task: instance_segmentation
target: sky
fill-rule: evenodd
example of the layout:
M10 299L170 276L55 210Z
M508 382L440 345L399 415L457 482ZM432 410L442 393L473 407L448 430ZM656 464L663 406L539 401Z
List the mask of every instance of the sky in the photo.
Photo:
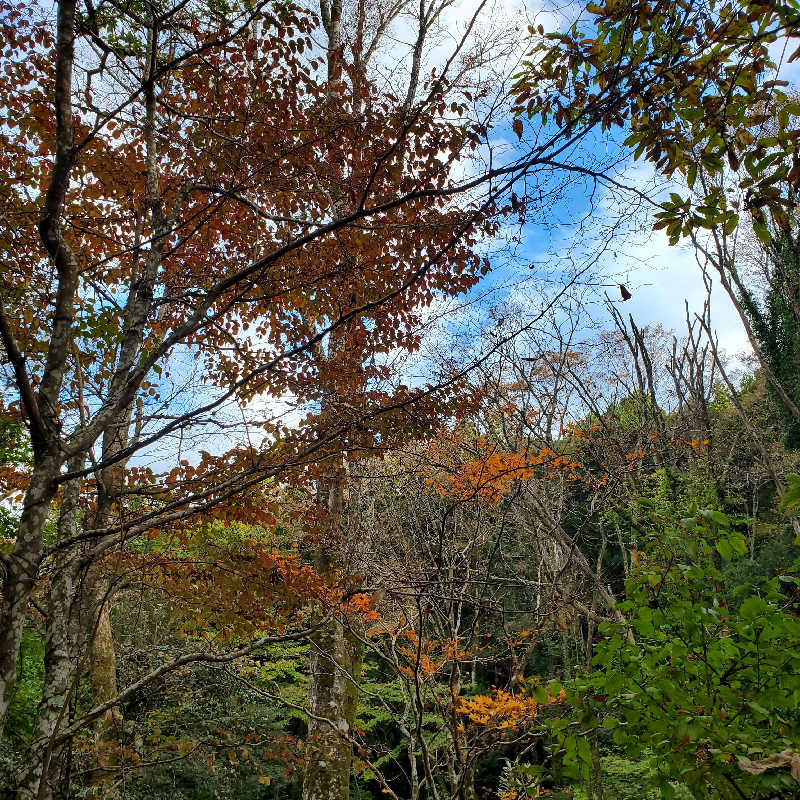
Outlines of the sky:
M560 188L554 204L540 208L520 228L508 220L497 243L482 243L491 256L494 272L466 298L433 306L426 314L428 320L442 320L427 349L430 353L458 329L481 331L490 317L489 308L504 301L529 304L534 317L543 299L560 290L566 277L581 272L579 284L589 284L582 295L598 325L612 325L604 301L607 294L625 316L631 314L639 327L658 325L681 336L686 327L687 302L690 317L702 309L707 292L692 247L685 243L670 247L663 232L654 232L639 210L630 209L602 189L592 197L586 183L577 179ZM500 96L525 55L525 33L529 24L542 24L546 29L563 28L574 18L581 3L565 0L558 9L542 6L556 0L487 0L477 34L487 40L497 34L496 52L505 81L497 81L496 91ZM712 297L712 324L721 347L735 365L743 363L750 348L737 313L725 293L716 285ZM434 47L428 55L422 74L441 67L482 0L456 0L443 12ZM412 19L403 17L395 26L377 66L389 79L401 80L413 35ZM305 411L294 407L291 397L255 399L247 410L247 415L281 416L288 425L298 424ZM142 458L157 467L178 448L194 459L208 431L199 425L198 439L168 439ZM771 55L780 66L780 75L796 88L800 83L800 59L787 64L790 51L783 41L771 45ZM491 132L490 139L493 159L511 153L516 141L510 117ZM596 157L610 163L618 162L621 152L615 141L589 137L586 142L586 158ZM616 167L621 178L642 187L655 181L652 169L627 160ZM194 401L205 391L193 364L175 369L189 385L193 381ZM219 419L239 420L243 412L233 404L219 413ZM424 382L421 365L410 360L405 367L412 379ZM625 283L633 297L623 304L615 283ZM604 234L617 225L622 233L601 247ZM216 431L217 448L230 445L229 433Z
M680 336L686 329L687 305L690 318L702 311L707 291L693 245L684 240L671 247L664 232L652 230L653 218L634 208L626 221L626 206L602 191L590 199L590 188L578 179L561 192L557 205L533 215L520 230L508 233L516 238L512 256L496 247L491 278L472 293L484 297L488 288L495 287L493 299L531 293L531 278L544 288L580 265L593 261L593 266L581 279L586 283L609 283L613 286L596 286L597 322L611 319L602 302L608 293L625 316L631 314L638 325L659 326ZM729 297L712 275L711 309L712 327L733 371L741 370L751 351L744 328ZM534 3L494 3L489 12L493 26L510 23L523 35L529 22L542 23L546 29L567 28L583 5L569 1L545 10L538 0ZM663 193L673 190L686 192L686 188L657 181L650 165L626 159L615 167L621 181ZM787 63L795 44L782 40L770 45L770 55L779 67L779 77L789 82L789 92L800 85L800 59ZM610 163L624 155L618 139L588 138L586 158L598 157ZM447 10L445 26L452 31L451 42L479 4L479 0L461 0ZM495 159L501 159L504 148L511 154L516 137L511 133L510 125L493 130L492 141ZM614 285L623 282L631 292L632 298L623 304ZM600 245L610 225L619 230L612 244ZM516 52L507 54L508 64L523 54ZM590 291L586 302L593 303Z
M499 241L482 243L492 260L493 272L465 298L438 302L423 315L430 328L422 355L409 358L398 352L389 355L406 383L423 384L430 376L431 365L452 339L462 334L478 335L486 330L492 307L508 301L528 310L533 319L542 305L579 271L578 292L595 326L608 329L613 324L605 302L609 297L625 317L630 313L638 326L659 326L681 338L686 331L687 307L690 320L703 309L707 291L692 246L684 242L671 247L664 233L652 230L653 217L600 189L590 198L591 187L578 178L561 187L554 203L533 213L521 227L506 223ZM508 77L517 71L526 51L525 34L529 24L543 24L545 29L566 28L584 5L567 0L556 10L543 8L540 0L487 0L473 33L486 41L496 35L503 61L500 71ZM664 192L676 187L658 181L649 165L623 158L619 138L589 136L578 159L596 159L611 165L616 177L638 187ZM716 284L712 292L712 325L723 353L727 356L735 376L750 350L741 322L726 293ZM444 10L422 73L442 68L482 0L457 0ZM413 17L398 18L388 37L389 46L379 52L374 69L401 85L415 31ZM510 117L491 132L489 141L495 163L513 155L517 144ZM289 425L300 420L303 411L292 407L291 397L281 401L262 399L254 401L250 411L270 409L284 415ZM615 283L624 283L633 296L624 304ZM780 43L772 49L776 61L786 60ZM796 63L788 71L790 78L798 75ZM498 94L509 87L507 82L496 86ZM611 228L615 231L613 241L607 239Z

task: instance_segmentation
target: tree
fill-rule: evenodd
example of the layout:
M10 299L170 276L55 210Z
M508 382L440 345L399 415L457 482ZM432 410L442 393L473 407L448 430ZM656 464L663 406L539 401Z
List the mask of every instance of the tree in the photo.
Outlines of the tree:
M703 183L699 203L674 193L659 213L656 228L665 228L672 243L694 230L719 225L731 231L739 224L739 211L749 211L766 236L764 209L784 228L794 191L800 183L800 131L791 125L800 108L788 99L767 46L782 37L797 38L798 6L793 2L754 2L710 4L689 0L677 3L648 0L633 3L588 3L585 10L594 18L591 28L578 21L568 32L548 34L551 41L537 44L516 88L519 113L549 117L560 127L594 127L625 130L624 146L632 148L636 157L643 156L668 178L679 173L693 189L700 165L711 179ZM742 193L729 200L723 178L727 167L736 175L734 185Z
M790 231L800 176L800 107L780 76L782 64L772 61L769 46L783 39L790 48L796 39L799 10L796 2L707 3L690 0L676 4L656 2L586 4L592 24L576 23L569 32L549 35L552 42L538 42L517 86L518 113L543 114L561 128L590 128L625 134L621 147L646 160L675 187L668 200L648 198L656 209L654 230L664 229L672 245L687 236L697 250L701 266L713 269L737 310L752 347L782 405L797 423L800 419L800 409L772 368L772 360L759 343L781 335L776 331L766 332L763 315L756 321L752 290L743 280L736 237L751 228L764 245L770 243L769 221L782 232ZM800 50L793 51L787 61L797 59Z
M6 3L0 15L5 40L0 85L7 102L2 128L2 253L7 268L0 279L0 335L4 350L4 399L29 430L31 464L12 550L3 556L0 653L0 718L14 691L22 630L47 586L44 692L19 795L49 797L73 736L97 719L98 732L118 726L118 708L142 685L181 665L207 660L222 664L272 642L314 633L317 659L310 693L335 682L334 715L312 716L309 763L314 766L313 741L336 751L336 767L308 784L307 794L348 791L353 701L359 654L341 648L362 618L352 597L361 582L343 554L357 549L366 532L348 525L349 465L367 453L382 452L433 430L443 419L475 398L464 390L464 374L488 360L484 352L422 386L392 370L391 355L419 348L425 310L438 299L466 293L491 266L477 245L495 233L506 214L537 214L552 179L554 193L573 175L603 179L584 159L568 157L591 131L583 115L554 130L546 121L499 163L490 148L503 100L488 96L490 80L471 82L470 69L495 52L481 39L470 49L476 23L471 19L446 62L427 79L422 67L430 36L447 2L369 4L324 2L319 13L281 2L234 5L154 2L117 8L60 0L55 27L39 5ZM154 532L192 532L188 521L245 520L275 527L271 480L317 496L317 510L307 518L308 548L331 591L307 602L321 610L307 631L261 629L211 648L203 644L115 686L108 611L123 581L115 560L143 549ZM542 445L494 450L494 442L460 476L464 490L501 493L552 458ZM415 21L408 80L401 90L377 78L371 62L399 14ZM87 662L95 675L94 703L70 711L69 700ZM759 21L759 41L791 29L791 10L780 6ZM791 162L795 138L784 124L775 144L736 144L742 165L760 148L779 147ZM591 110L598 120L615 121L621 94L603 90ZM646 66L634 59L623 72L629 98L642 89ZM740 187L775 215L780 203L767 184ZM720 40L715 65L745 48L732 26ZM537 483L528 496L542 520L554 493ZM590 563L578 550L579 571L612 602ZM772 181L792 183L791 169L757 162ZM561 519L548 520L567 553L576 543ZM753 109L737 87L728 122ZM554 402L547 435L552 437L569 404ZM531 96L531 110L559 113L551 98ZM757 47L749 71L758 77L769 65ZM500 467L487 483L474 480L486 464ZM548 356L553 373L566 380L569 370ZM293 407L294 420L280 418L284 405ZM180 560L187 582L193 566Z
M766 285L763 301L759 302L754 291L744 286L742 302L759 343L761 352L772 373L796 406L800 400L800 392L797 386L797 362L800 343L800 242L791 228L787 230L774 229L769 243L764 249L763 260ZM800 445L800 424L779 393L772 388L775 401L781 412L787 447L796 448Z
M746 553L744 536L733 529L727 516L716 511L705 511L683 521L683 530L665 528L647 549L647 561L630 577L624 609L637 641L631 645L624 630L610 630L597 649L597 671L577 682L588 725L595 724L613 732L613 741L629 753L639 754L647 747L656 755L663 796L675 796L674 782L687 783L695 797L765 797L790 796L796 783L785 770L759 770L757 763L780 752L791 751L796 741L796 721L792 720L797 689L796 645L800 631L791 596L798 577L792 569L766 583L753 595L740 586L739 599L729 606L716 590L724 576L709 556L714 549L728 561Z
M793 796L788 769L796 721L787 709L793 704L796 638L795 567L787 567L797 551L789 545L775 571L761 573L763 553L787 546L787 522L775 512L773 487L792 478L770 417L770 402L757 382L745 382L738 392L731 384L710 334L709 308L695 320L687 316L687 338L682 342L615 316L615 328L592 339L571 337L570 319L561 318L561 335L547 328L541 334L556 347L541 353L520 336L488 369L476 456L447 480L438 476L436 486L489 499L503 498L530 511L528 528L543 528L529 552L559 544L566 558L557 565L553 591L561 620L578 618L587 651L586 668L578 663L575 700L594 714L575 732L576 717L563 714L534 723L528 733L552 732L552 758L524 760L507 770L506 785L520 796L536 796L543 786L585 780L593 797L603 788L598 755L605 750L609 758L650 759L668 793L676 782L689 781L698 797L726 791L733 796ZM707 716L708 707L724 707L724 714L740 721L735 729ZM770 647L761 682L750 680L752 668ZM563 420L560 435L553 438L547 415L551 408ZM562 463L571 468L563 483L545 467ZM436 459L447 466L457 463L452 444ZM538 443L549 442L549 458L536 461ZM752 644L762 626L773 645ZM564 776L559 765L563 759L581 768ZM675 518L694 502L691 518L678 525ZM714 502L716 509L698 514L696 502ZM727 758L716 752L721 741L737 757ZM749 558L739 558L749 536ZM620 729L612 743L610 731Z
M203 455L199 466L183 459L159 476L128 461L165 437L206 433L210 415L233 403L244 411L255 396L293 392L301 403L320 397L311 350L358 315L368 351L413 342L414 308L431 296L452 267L462 289L470 285L485 266L458 243L462 234L485 219L491 205L456 215L438 212L436 196L448 194L438 146L455 153L469 140L457 126L440 125L421 108L411 122L378 102L360 109L330 113L328 83L314 82L309 17L285 5L206 15L202 9L151 7L143 17L134 11L108 15L61 5L56 36L27 9L9 8L5 28L13 49L5 79L9 101L7 215L21 221L5 230L11 269L5 274L5 307L53 303L53 315L4 314L0 322L19 407L30 427L34 464L13 549L4 566L3 707L13 692L18 645L28 603L45 559L54 556L64 592L50 591L47 688L34 740L38 749L25 790L34 793L62 719L78 653L106 627L108 597L96 568L110 550L154 528L218 507L270 475L302 471L310 453L329 458L344 432L381 415L380 397L392 410L413 403L414 392L371 387L371 406L335 419L315 417L292 439L281 424L255 418L267 446ZM195 378L180 360L184 353L202 361L211 392L175 416L170 405ZM355 136L373 157L343 178L335 162L353 148ZM45 548L41 532L51 506L60 502L59 537L52 551ZM349 213L327 222L330 199L362 193ZM428 238L419 244L407 224L425 209ZM51 166L40 195L31 200L30 188L39 164ZM120 104L96 83L116 79L127 97ZM98 683L98 705L113 709L114 686ZM48 255L38 254L36 217ZM258 78L269 65L274 82L265 86ZM54 62L45 59L38 46L57 50ZM56 118L47 107L55 85ZM226 269L218 279L212 269L222 261ZM347 253L356 249L359 262L350 264ZM398 314L402 325L384 324ZM53 264L58 278L50 291ZM76 71L86 80L80 92Z

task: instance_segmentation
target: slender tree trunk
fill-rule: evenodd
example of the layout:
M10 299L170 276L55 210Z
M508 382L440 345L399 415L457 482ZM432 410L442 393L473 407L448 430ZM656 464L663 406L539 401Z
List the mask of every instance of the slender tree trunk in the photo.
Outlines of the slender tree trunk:
M348 800L352 753L352 731L357 705L358 685L362 669L363 647L357 632L349 630L341 619L332 619L311 636L309 698L310 714L306 746L303 788L303 800ZM339 540L344 518L344 468L321 478L319 492L319 503L328 510L328 524L332 542ZM316 567L320 574L331 580L335 579L335 553L325 545L316 554Z
M475 779L475 762L470 756L470 750L466 733L462 731L456 708L456 703L461 693L461 670L458 662L454 660L450 669L451 722L453 757L453 796L463 800L476 800ZM455 641L457 627L455 623L454 610L451 606L450 623L450 634ZM451 568L449 576L451 585L455 577Z
M76 620L72 610L74 598L74 576L69 565L64 565L54 576L51 585L45 648L45 671L46 679L31 742L28 748L26 762L17 777L17 796L19 800L51 800L58 781L61 747L53 746L54 738L62 724L66 722L70 694L74 686L76 670L75 651Z
M80 554L73 547L60 551L49 591L46 627L44 688L33 735L25 764L17 776L17 796L22 800L51 800L58 782L64 745L54 746L59 729L66 723L70 696L85 662L83 655L90 645L93 705L98 705L117 695L116 664L109 612L108 583L100 574L101 564L90 565L88 571L81 566ZM75 478L64 485L58 525L58 539L63 542L72 539L79 531L78 502L83 480ZM113 504L121 487L124 465L116 465L103 471L99 485L98 509L94 519L95 526L105 525L111 520ZM103 457L108 459L127 443L131 409L121 414L117 424L108 429L104 437ZM120 721L118 709L112 709L97 720L97 736L102 742ZM67 466L70 472L80 471L84 464L83 454L72 458Z
M77 560L73 551L65 550L57 560L51 580L47 608L45 647L45 679L32 739L28 749L25 763L16 778L18 800L51 800L58 782L61 751L65 745L56 746L54 742L59 729L67 720L70 695L75 686L78 664L80 621L76 600L80 577L75 573ZM78 501L81 479L74 479L65 484L58 526L58 536L60 540L68 539L76 533L78 525ZM80 458L70 462L70 469L80 469L84 460Z
M89 598L89 613L84 615L84 631L88 641L93 706L98 706L117 696L116 657L110 612L111 594L108 580L97 573L103 566L98 564L91 569L86 581L85 593ZM119 763L119 749L117 745L122 729L122 715L119 707L114 706L96 719L94 726L97 767L89 781L97 798L106 797L109 784L116 779L115 768Z
M93 706L100 706L118 695L117 664L111 616L112 585L104 573L104 564L101 560L89 567L85 581L85 595L88 599L84 619L85 633L89 643L90 667ZM116 745L122 729L122 715L118 706L109 709L95 721L95 736L99 769L93 774L91 782L99 796L104 796L106 784L114 779L113 767L118 763L118 749ZM113 522L120 502L127 458L102 471L98 483L98 503L92 526L96 529L103 529ZM133 407L131 403L104 433L102 453L104 461L110 461L129 444Z
M58 487L56 482L63 460L60 442L59 398L67 363L75 311L74 302L78 278L78 263L61 230L60 217L74 160L73 113L71 101L76 0L60 0L58 8L54 85L56 127L55 156L50 173L39 225L40 238L56 269L57 285L51 337L38 390L35 394L25 361L8 323L4 310L0 306L0 338L13 369L22 404L30 422L34 467L24 502L14 549L6 560L0 607L0 733L15 688L18 652L29 599L37 578L42 556L42 530Z
M94 707L100 705L115 697L118 693L116 670L116 657L110 612L110 599L108 581L100 579L96 584L93 591L96 620L91 646L91 680ZM122 716L119 708L113 707L98 718L95 724L95 733L98 741L104 741L118 732L122 723Z
M112 586L103 573L103 563L99 562L91 566L87 576L87 595L90 599L88 620L91 649L91 677L94 706L101 705L117 695L116 662L111 616ZM103 529L114 521L123 489L125 470L127 463L125 459L102 471L98 485L99 490L98 505L93 525L97 529ZM132 404L119 417L115 423L106 430L103 439L103 460L111 460L129 444L132 410ZM101 742L121 726L121 715L118 708L112 708L97 720L95 729L97 740Z
M40 465L33 473L19 524L17 538L14 549L6 561L0 604L0 732L11 701L16 683L18 652L31 594L37 579L42 556L42 546L41 533L55 493L54 480L58 470L57 461L53 458Z
M600 755L596 742L592 742L591 755L591 761L589 773L589 779L587 787L587 792L589 800L604 800L604 793Z
M475 764L469 764L464 770L461 779L462 788L461 793L462 800L477 800L477 795L475 787Z
M410 800L419 800L420 794L420 783L418 771L417 758L415 744L415 737L413 731L409 731L408 738L407 751L409 760L410 770Z

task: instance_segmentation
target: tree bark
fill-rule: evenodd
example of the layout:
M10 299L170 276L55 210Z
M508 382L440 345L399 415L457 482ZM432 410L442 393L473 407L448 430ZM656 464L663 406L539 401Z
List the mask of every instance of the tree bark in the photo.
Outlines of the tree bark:
M587 793L590 800L604 800L604 791L602 775L602 770L600 758L600 753L596 743L592 741L591 756L591 761L589 773L589 780L587 786Z
M18 652L29 599L37 578L42 556L42 530L58 487L56 481L64 459L60 440L59 399L69 351L78 277L78 265L74 254L62 235L60 217L74 160L71 93L74 56L75 0L61 0L58 9L55 78L56 150L39 226L41 240L56 268L57 284L52 332L38 393L34 398L24 359L17 346L3 313L0 317L3 344L14 368L15 377L30 425L34 467L24 502L14 549L7 560L0 605L0 733L3 727L16 682Z
M42 699L39 706L32 739L28 749L26 762L16 779L18 800L52 800L58 779L60 757L65 745L54 745L54 738L65 718L69 704L69 696L75 685L76 668L75 659L75 640L77 628L73 606L75 594L74 576L68 563L60 566L52 581L48 611L45 648L45 682Z
M311 639L310 698L310 716L306 744L303 789L303 800L348 800L352 755L352 733L357 704L358 684L361 671L363 650L359 638L348 631L340 621L334 620L314 633Z
M25 499L14 548L7 560L0 606L0 732L3 725L14 691L16 683L18 653L24 624L27 617L28 603L36 581L42 556L42 546L41 533L52 501L56 493L54 479L58 469L56 458L49 458L35 468Z
M45 651L45 683L26 763L17 776L17 795L20 800L51 800L58 782L62 754L68 743L54 744L65 720L70 694L74 689L85 662L81 657L90 646L93 706L100 705L117 695L116 664L109 611L109 583L100 575L101 563L93 564L87 569L82 566L80 554L74 547L61 551L50 586L47 613ZM58 541L69 541L79 532L78 502L83 480L77 477L64 485L58 525ZM98 484L98 507L94 519L95 524L109 523L124 473L124 462L102 471ZM104 435L103 458L110 458L126 445L132 415L130 407ZM101 748L100 761L104 758L102 744L121 721L118 709L113 706L96 721L96 734ZM69 472L80 472L84 463L83 454L69 459Z
M81 630L79 609L77 601L80 581L76 571L77 560L73 552L66 550L57 560L51 581L47 607L45 646L45 680L33 734L27 753L26 761L16 778L18 800L49 800L53 797L59 774L60 755L68 743L56 744L56 736L65 718L69 704L69 698L77 682L79 642ZM59 540L73 537L78 527L78 502L81 480L75 479L68 482L64 487L58 530ZM70 467L79 471L83 461L81 457L72 461Z
M118 693L116 670L117 665L110 611L110 599L107 581L102 580L97 583L94 591L96 622L91 645L91 675L93 706L99 706L114 698ZM96 739L101 742L106 740L119 730L122 723L122 716L118 707L113 707L98 718L95 724Z
M103 566L101 562L91 567L87 576L90 615L91 673L94 706L102 705L117 695L116 660L111 617L112 588L108 580L102 573ZM101 471L98 483L98 503L93 527L102 529L111 523L119 506L123 490L125 471L129 459L124 459ZM104 432L102 454L104 462L111 461L128 446L133 412L132 403L120 414L118 419ZM119 729L122 720L119 708L115 707L105 712L96 722L95 731L98 742L102 742L114 731Z
M358 625L358 621L333 618L311 635L309 698L310 713L306 746L302 800L348 800L352 753L352 731L357 707L358 685L362 669L363 647L358 630L349 630L347 624ZM335 566L337 555L334 548L327 546L339 540L345 514L344 488L346 477L343 465L321 478L318 491L318 501L323 508L327 507L329 536L328 543L318 549L315 559L318 572L330 582L336 579ZM342 342L333 342L334 348Z

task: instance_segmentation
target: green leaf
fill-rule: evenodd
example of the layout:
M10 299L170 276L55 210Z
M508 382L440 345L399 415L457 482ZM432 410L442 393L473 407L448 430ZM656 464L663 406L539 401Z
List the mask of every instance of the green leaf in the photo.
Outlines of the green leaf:
M734 551L729 542L725 538L716 544L716 549L719 553L724 559L728 560L732 559L734 555Z
M730 213L724 225L724 233L728 235L732 234L738 225L739 219L738 214L734 213Z
M800 503L800 475L793 473L786 474L786 479L788 486L781 497L779 505L780 509L787 509L797 507Z
M693 162L688 166L687 177L687 183L689 188L692 189L695 183L697 175L697 162Z
M753 229L760 241L765 244L769 245L771 241L771 236L766 226L762 223L757 222L753 221Z
M711 510L711 519L719 525L722 526L727 527L731 524L728 516L721 512L716 510Z
M548 705L549 699L545 687L541 685L536 685L531 693L534 700L541 705Z
M765 717L770 717L770 712L765 708L753 700L747 703L750 709L759 714Z

